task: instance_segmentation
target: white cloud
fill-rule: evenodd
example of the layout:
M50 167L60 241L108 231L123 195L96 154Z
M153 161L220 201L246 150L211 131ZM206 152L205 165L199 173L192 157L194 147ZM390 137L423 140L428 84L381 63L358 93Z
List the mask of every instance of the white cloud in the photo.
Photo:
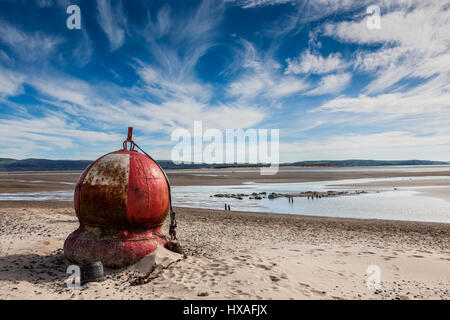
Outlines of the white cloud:
M17 95L17 94L22 92L23 88L22 89L23 76L14 72L4 69L0 67L0 96L12 96Z
M285 158L292 161L301 158L302 160L333 159L339 160L350 159L378 159L395 160L416 159L439 160L446 160L450 159L450 133L441 133L424 136L420 136L408 131L389 131L380 133L364 134L345 134L336 136L324 137L289 144L281 143L280 149Z
M241 43L243 47L243 51L241 51L236 59L244 69L242 75L228 85L227 92L230 96L246 100L257 98L275 99L287 97L305 90L309 88L309 84L303 79L298 78L294 76L287 76L279 73L281 66L270 57L261 57L254 46L248 41L241 39Z
M209 49L215 45L214 38L217 32L216 28L221 21L225 10L222 2L215 2L203 0L194 10L186 12L182 15L172 16L169 7L163 7L158 12L155 19L151 19L150 12L147 25L139 31L147 43L147 47L152 59L155 63L152 66L161 73L172 79L178 78L180 82L185 79L192 80L194 77L195 67L199 59L207 53Z
M0 42L4 43L25 61L30 62L47 59L52 54L53 54L59 44L63 41L60 37L47 35L39 31L32 33L27 33L6 22L0 20Z
M309 95L315 95L334 94L338 93L344 90L350 83L353 76L349 73L342 73L340 74L334 74L325 76L321 78L317 87L310 91L305 94Z
M363 44L391 43L407 47L411 47L420 48L426 51L437 52L441 52L447 49L450 36L446 28L450 13L444 2L424 2L410 10L405 10L402 6L391 12L382 13L381 18L381 29L377 30L372 30L366 27L366 19L362 19L349 22L346 21L335 24L326 24L324 27L324 34L330 36L336 37L341 40Z
M273 86L271 90L267 93L270 97L279 98L289 96L298 92L303 91L309 88L311 86L303 80L292 77L284 77L280 79L277 85Z
M255 76L246 76L237 81L233 82L229 85L228 93L233 96L238 96L246 98L252 98L256 96L260 93L265 89L267 85L270 85L271 80L267 75L259 74Z
M325 58L320 55L312 54L308 49L297 58L290 58L286 59L287 65L285 70L285 74L324 74L343 69L348 65L342 59L340 53L332 53Z
M364 113L368 113L372 112L377 113L383 113L403 115L409 114L432 113L446 112L450 111L450 107L449 103L450 99L450 94L445 94L438 96L423 95L417 96L408 96L397 93L392 94L385 94L373 97L362 95L356 98L346 98L342 97L334 99L328 102L321 107L322 110L326 110L332 112L343 112Z
M278 5L281 4L294 3L297 1L293 0L237 0L239 1L233 0L226 0L226 2L235 2L244 8L252 8L264 6Z
M76 125L67 121L63 115L59 114L47 115L41 118L26 119L22 118L18 118L0 119L0 134L5 138L0 141L0 156L7 157L24 157L38 154L42 151L48 151L54 148L60 150L74 148L80 143L87 143L92 146L108 143L120 141L120 136L116 134L79 129ZM20 145L20 150L10 150L15 145Z
M191 126L195 120L202 120L211 127L218 128L225 128L230 127L243 128L256 125L265 118L265 112L260 108L251 105L239 104L212 104L200 102L193 96L189 97L177 87L176 94L170 94L160 103L149 103L145 97L149 90L147 86L128 89L118 87L110 83L102 83L95 86L79 80L59 74L55 74L50 77L35 76L26 81L42 94L42 101L46 104L50 104L66 113L74 115L79 119L83 119L83 123L95 122L96 126L100 125L112 128L125 128L131 125L147 134L152 133L167 133L180 126L185 127ZM154 81L155 75L148 69L146 74L148 82Z
M221 129L232 128L248 128L256 125L266 118L266 113L259 107L235 104L210 105L201 103L187 98L182 100L172 100L165 102L160 105L142 102L142 108L135 106L129 105L128 109L132 108L132 112L140 119L147 119L147 121L154 121L154 126L159 126L159 130L169 132L179 127L191 128L196 120L202 120L205 127ZM149 131L145 127L141 130Z
M418 77L426 78L438 74L444 74L450 71L449 52L450 35L449 30L450 10L444 2L436 2L416 2L412 5L400 2L389 11L385 13L381 12L381 30L371 30L366 27L366 19L361 19L331 24L326 24L323 28L323 33L340 41L360 44L381 46L381 48L374 51L359 51L355 60L355 68L360 71L370 72L376 78L364 88L367 94L380 93L388 89L395 89L394 85L403 80Z
M110 45L111 50L113 51L119 48L124 44L125 40L127 24L127 19L122 6L122 3L119 1L115 7L112 6L110 0L97 0L97 9L99 24L105 33L108 38Z
M268 71L264 71L262 72L258 72L254 74L248 74L243 76L237 81L230 83L227 91L229 95L243 99L264 98L275 99L287 97L300 92L304 91L310 87L308 83L301 79L293 77L284 77Z
M145 88L155 96L165 100L174 98L175 97L179 98L188 97L194 97L202 101L206 101L209 100L212 94L210 86L206 84L202 84L188 77L180 79L167 74L161 73L154 68L148 65L141 64L136 67L136 72L144 82Z
M82 67L88 64L89 63L92 56L93 52L94 51L92 42L89 37L86 31L82 30L81 38L77 46L73 51L73 57L80 67Z

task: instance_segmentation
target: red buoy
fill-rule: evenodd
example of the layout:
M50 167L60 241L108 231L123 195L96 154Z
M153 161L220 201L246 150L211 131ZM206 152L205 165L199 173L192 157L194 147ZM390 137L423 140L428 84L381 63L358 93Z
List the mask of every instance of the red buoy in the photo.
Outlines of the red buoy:
M64 254L69 261L79 264L100 261L107 267L121 267L134 263L156 249L157 245L164 246L169 239L162 232L161 227L170 209L170 191L168 182L163 171L150 157L133 150L134 144L131 139L132 132L130 127L123 149L105 155L96 160L85 169L79 179L75 189L74 201L75 209L80 225L78 229L68 236L64 245ZM130 150L126 150L129 141L132 145Z

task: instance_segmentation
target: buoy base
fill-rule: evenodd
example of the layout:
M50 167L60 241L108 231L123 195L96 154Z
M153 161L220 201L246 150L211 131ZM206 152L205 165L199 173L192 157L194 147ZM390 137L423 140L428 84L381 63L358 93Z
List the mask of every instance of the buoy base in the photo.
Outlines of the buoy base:
M119 229L81 225L78 229L69 235L64 244L64 256L71 262L79 265L98 261L102 262L104 266L112 268L118 268L130 265L134 263L155 250L158 245L165 246L169 238L162 233L161 226L143 229L141 228L123 228Z

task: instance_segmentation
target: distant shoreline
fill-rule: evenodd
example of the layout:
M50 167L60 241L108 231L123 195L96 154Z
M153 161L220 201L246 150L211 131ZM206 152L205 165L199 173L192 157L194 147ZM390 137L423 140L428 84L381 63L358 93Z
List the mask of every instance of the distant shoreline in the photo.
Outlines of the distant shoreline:
M421 166L450 165L450 162L446 161L414 160L368 160L352 159L350 160L323 160L288 162L279 164L280 167L359 167L382 166ZM0 158L0 172L28 171L61 171L82 170L88 166L93 160L60 160L38 159L26 159L20 160L5 158ZM181 164L177 165L169 160L156 160L164 170L203 169L207 169L254 168L269 167L268 164L192 164Z

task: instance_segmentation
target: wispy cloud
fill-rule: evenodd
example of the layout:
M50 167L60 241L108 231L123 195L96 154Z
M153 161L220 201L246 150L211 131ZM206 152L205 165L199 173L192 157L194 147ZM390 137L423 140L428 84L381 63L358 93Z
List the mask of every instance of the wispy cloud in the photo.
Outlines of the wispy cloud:
M33 62L39 60L46 61L48 57L54 53L59 44L63 42L62 38L58 36L48 35L40 31L38 31L31 33L27 33L16 27L4 21L0 20L0 41L7 45L8 47L24 61L29 62Z
M326 57L322 57L321 55L317 54L313 54L310 50L306 50L297 58L290 58L286 59L287 65L285 70L285 74L324 74L329 73L335 71L341 70L349 64L342 60L340 53L332 53Z
M322 77L318 84L318 86L312 90L307 92L306 95L311 95L336 94L344 90L350 83L353 76L349 73L342 73L340 74L335 74L329 75Z
M225 1L231 2L235 2L244 8L251 8L265 6L277 5L281 4L294 3L297 1L293 0L236 0L227 0Z
M73 57L80 67L87 65L90 61L93 54L94 48L93 44L85 30L81 30L81 37L78 44L74 50L73 51Z
M82 31L54 30L53 25L43 20L41 28L33 28L28 22L34 13L26 12L24 19L2 16L0 23L0 132L6 139L0 143L2 155L9 157L41 156L91 158L120 144L124 129L132 124L143 144L166 156L170 147L170 134L176 127L191 129L194 120L202 120L205 128L246 128L258 126L282 128L283 159L370 157L396 158L388 155L412 156L431 152L438 158L449 154L446 142L450 135L447 121L450 116L450 61L449 8L443 2L401 1L393 2L381 0L381 30L369 30L366 26L366 8L373 1L327 0L303 1L261 0L174 2L130 2L111 0L100 0L82 7L83 25ZM50 14L52 5L61 8L71 3L67 0L34 0L33 7L42 16ZM15 148L5 141L12 141L21 148ZM244 15L256 21L241 21ZM24 2L13 2L19 8ZM89 6L95 10L83 10Z
M280 64L275 61L271 56L261 56L253 44L241 38L241 43L244 49L241 53L238 59L245 70L239 78L229 84L227 91L229 95L246 100L256 98L263 99L284 98L308 89L310 85L303 79L292 76L287 76L282 74Z
M148 24L139 32L146 42L148 50L154 62L152 68L158 71L168 80L178 82L186 81L191 82L196 79L194 69L199 59L207 53L209 49L215 45L215 37L217 33L217 27L222 20L225 8L221 2L215 2L203 0L198 6L181 15L172 13L169 7L161 7L153 19L151 13L148 14Z
M110 142L116 142L120 141L120 136L113 134L79 129L76 124L67 121L63 114L51 114L39 119L0 119L0 134L5 137L0 143L0 157L11 157L11 147L18 144L22 150L19 152L24 155L37 154L50 150L55 147L62 150L77 147L77 143L83 143L87 142L99 145ZM17 152L12 154L17 156Z
M341 22L334 24L326 24L323 28L324 34L335 38L341 41L362 44L382 46L379 50L357 52L356 67L376 74L376 78L366 87L366 93L378 93L398 83L404 79L418 77L429 77L434 74L445 73L449 71L448 54L450 39L450 34L448 30L450 15L450 10L444 2L422 2L406 9L401 5L392 11L381 15L381 30L371 30L366 27L366 19L361 19L349 22Z
M0 67L0 97L11 96L17 95L18 93L22 92L23 88L22 85L24 78L24 76L20 74L4 69Z
M429 91L415 93L410 91L405 93L395 93L383 94L375 96L360 95L354 98L344 97L335 98L321 106L320 109L330 112L372 113L379 114L389 114L401 116L416 114L438 114L442 115L450 113L450 92L435 92Z
M450 133L445 133L422 136L406 131L389 131L385 132L368 134L346 134L324 137L317 139L311 139L297 143L282 144L280 148L290 159L295 160L295 155L300 154L304 155L303 159L307 160L328 159L352 159L356 158L365 159L387 159L391 160L418 159L422 159L424 154L427 154L427 159L434 160L447 160L450 156ZM401 153L396 152L399 148L403 149ZM443 152L444 147L447 151Z
M111 2L111 0L97 0L97 4L98 22L106 35L109 41L111 50L113 51L121 47L124 43L126 39L127 25L127 18L122 5L122 1L116 1L115 7Z

